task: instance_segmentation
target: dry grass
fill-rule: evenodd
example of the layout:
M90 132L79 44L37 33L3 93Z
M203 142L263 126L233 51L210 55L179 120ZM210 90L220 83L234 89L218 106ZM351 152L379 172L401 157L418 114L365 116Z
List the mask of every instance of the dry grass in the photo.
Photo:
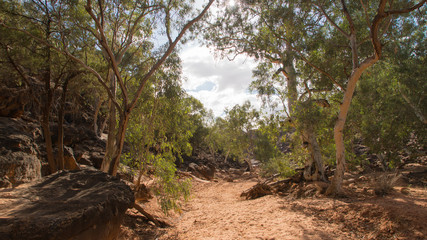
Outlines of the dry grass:
M400 178L400 174L396 173L394 174L390 174L384 173L386 174L383 174L376 179L374 183L374 190L375 194L379 196L383 196L388 194L392 192L394 187L399 179Z

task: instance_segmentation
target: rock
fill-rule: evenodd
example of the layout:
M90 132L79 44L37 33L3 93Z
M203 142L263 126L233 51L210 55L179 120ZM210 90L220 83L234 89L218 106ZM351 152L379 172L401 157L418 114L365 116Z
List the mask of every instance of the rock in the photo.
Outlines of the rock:
M351 178L347 180L344 180L343 183L345 185L349 185L353 183L355 183L355 179Z
M228 182L234 182L234 179L231 177L226 177L224 180Z
M80 170L80 168L77 163L75 158L74 157L74 153L72 148L65 146L64 147L64 165L65 169L70 170Z
M369 179L365 176L361 176L357 179L360 181L368 181Z
M41 165L40 161L36 156L24 153L25 152L13 152L6 150L2 149L0 152L0 177L8 177L9 181L14 185L29 182L41 178Z
M88 153L87 152L83 152L85 153L82 153L78 156L76 160L77 162L78 163L82 165L93 166L93 164L91 160L90 162L90 158Z
M18 118L22 116L24 112L24 108L27 103L28 103L31 97L31 95L29 94L27 89L16 89L6 88L2 87L4 88L0 88L0 116L3 117Z
M10 188L12 187L12 183L9 180L7 176L0 178L0 188Z
M211 180L214 178L215 174L215 167L209 163L208 166L202 165L198 165L195 163L190 163L188 168L194 175L200 178L203 178L207 180Z
M404 187L402 188L401 189L401 193L405 195L409 195L410 193L410 192L409 188Z
M7 177L9 182L14 186L34 180L41 179L41 162L39 157L40 153L38 149L38 146L35 141L40 137L40 132L39 125L30 122L26 122L21 119L16 119L1 117L0 118L0 178Z
M121 222L126 210L134 204L134 197L130 188L117 178L98 171L82 170L80 171L60 171L33 183L22 185L12 190L4 190L0 192L0 239L8 240L17 239L115 239L119 232Z
M230 168L229 171L229 173L234 174L240 176L246 171L243 169Z
M318 193L324 194L329 186L329 184L325 182L320 181L316 181L312 183L314 184L316 188Z

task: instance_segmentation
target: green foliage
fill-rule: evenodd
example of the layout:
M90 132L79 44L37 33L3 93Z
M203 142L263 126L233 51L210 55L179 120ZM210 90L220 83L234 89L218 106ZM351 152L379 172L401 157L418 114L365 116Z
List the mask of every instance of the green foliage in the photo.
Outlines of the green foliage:
M285 156L277 157L270 158L266 163L262 165L262 170L261 174L266 177L271 176L277 174L279 174L280 177L285 178L292 176L295 174L295 170L296 166L291 164L290 163L289 158L286 157L286 154Z
M281 156L282 154L280 150L278 145L285 140L282 134L282 128L280 123L280 119L274 115L269 115L271 116L258 120L258 127L255 133L254 154L255 158L263 163Z
M206 141L211 153L220 152L226 157L230 156L241 162L248 159L253 153L254 144L253 140L255 136L254 130L259 114L251 105L249 100L242 105L236 105L231 109L226 111L226 115L224 119L220 118L215 119L214 124L209 128L209 132L205 138Z
M181 211L180 199L187 201L190 195L191 183L189 179L183 181L178 178L175 174L176 170L174 162L174 157L170 155L168 157L164 157L161 155L157 155L153 162L153 167L155 170L155 174L157 181L154 190L155 195L158 197L158 200L163 211L166 213L170 210Z
M189 182L185 181L181 181L175 176L176 168L175 163L182 160L182 155L191 155L193 147L191 143L195 134L203 130L203 116L205 112L203 106L199 101L188 95L184 92L180 85L181 75L180 62L175 54L156 75L146 88L142 99L139 100L128 125L126 140L130 147L130 151L123 155L121 162L130 166L139 169L141 175L147 168L153 168L156 179L156 187L155 192L164 211L173 210L179 211L179 200L183 198L187 200L189 193Z

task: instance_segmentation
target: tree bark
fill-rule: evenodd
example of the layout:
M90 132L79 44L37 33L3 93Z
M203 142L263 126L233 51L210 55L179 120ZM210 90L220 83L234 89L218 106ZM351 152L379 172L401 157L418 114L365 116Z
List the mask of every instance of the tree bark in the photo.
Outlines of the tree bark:
M115 151L115 147L116 143L115 141L116 123L117 125L116 118L116 106L111 102L114 101L110 99L109 102L109 114L108 131L108 135L106 147L106 151L103 162L102 163L101 170L105 172L109 172L109 166L113 158L113 154ZM108 79L110 83L110 90L113 95L114 98L116 95L117 90L115 77L114 72L110 69Z
M99 137L100 135L99 131L98 130L98 117L100 109L102 105L102 101L101 98L98 98L97 103L95 110L93 123L94 125L94 131L96 136Z
M118 166L120 161L121 154L123 147L125 138L125 134L127 126L129 121L130 115L130 111L126 111L120 120L119 127L118 131L116 136L114 154L111 163L109 164L109 168L108 173L114 177L117 173Z
M310 181L310 180L314 181L319 180L326 181L324 173L323 161L319 145L317 141L316 135L314 129L306 124L302 123L302 129L301 134L303 138L308 144L308 149L310 153L311 158L307 160L304 172L304 178ZM291 46L287 46L287 53L283 62L284 74L286 78L287 82L287 91L288 109L291 117L293 117L298 104L297 75L294 65L293 60L294 60Z
M230 150L228 150L226 154L224 159L224 163L227 163L229 154L230 152Z
M52 103L53 97L53 93L51 87L51 58L50 47L46 45L45 49L46 59L46 66L44 76L45 88L45 92L44 105L42 111L42 125L45 142L46 147L47 159L49 164L50 172L53 173L57 171L57 164L55 161L53 151L53 146L51 137L50 126L50 110ZM50 16L47 16L46 31L45 33L46 39L49 42L51 31L50 27L51 21Z
M310 159L306 163L303 174L304 178L309 181L326 181L326 178L324 174L324 170L323 161L321 153L320 147L317 141L316 135L312 128L307 126L303 132L304 140L308 143L308 147L310 154Z
M64 169L65 164L64 161L64 131L63 127L64 117L64 112L66 100L66 95L69 79L68 77L63 84L60 104L60 108L58 114L58 145L57 143L58 151L58 157L57 155L58 161L58 169L60 170Z
M349 79L348 84L343 97L343 102L340 106L338 117L335 124L334 131L334 137L336 148L336 160L337 166L331 184L328 188L326 192L327 195L343 195L342 187L342 183L345 170L345 148L343 136L343 132L347 116L356 85L362 74L366 69L374 64L379 60L379 57L373 57L365 60L358 68L354 69Z
M400 93L402 97L405 101L413 110L415 114L421 123L422 122L423 124L427 124L427 120L424 115L421 109L411 102L411 101L401 90Z

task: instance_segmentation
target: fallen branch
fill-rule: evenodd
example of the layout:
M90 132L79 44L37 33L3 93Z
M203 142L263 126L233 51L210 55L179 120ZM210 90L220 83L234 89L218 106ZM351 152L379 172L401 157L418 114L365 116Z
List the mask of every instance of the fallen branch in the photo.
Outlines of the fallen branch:
M142 214L149 220L151 221L157 226L161 228L170 227L171 225L166 222L165 221L156 219L156 218L144 210L139 204L135 203L134 203L133 207L139 211Z
M183 175L189 177L191 177L193 180L204 183L210 183L210 181L207 181L199 178L192 174L188 172L178 171L175 172L178 174Z
M244 197L245 197L246 200L259 198L267 195L271 195L273 194L273 190L268 184L264 183L259 183L245 191L239 196Z

